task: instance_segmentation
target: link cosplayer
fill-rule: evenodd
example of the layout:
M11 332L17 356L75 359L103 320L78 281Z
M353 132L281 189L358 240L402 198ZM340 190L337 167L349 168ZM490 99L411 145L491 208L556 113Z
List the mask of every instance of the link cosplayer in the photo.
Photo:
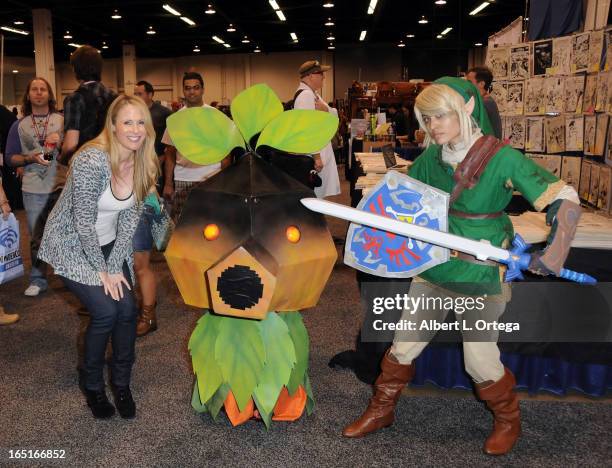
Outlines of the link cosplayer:
M493 246L506 247L513 237L512 223L504 212L516 188L538 211L550 205L546 218L552 228L546 249L532 256L530 270L539 274L561 273L580 214L579 200L575 190L527 158L522 153L491 139L492 131L479 91L466 80L444 77L425 89L416 99L415 114L426 135L427 148L410 169L409 176L450 194L449 232L471 239L489 241ZM483 446L486 454L501 455L510 451L520 435L520 417L518 400L514 391L515 377L501 362L497 342L463 342L465 368L473 379L478 397L485 401L494 416L494 429ZM460 253L448 261L422 272L411 284L409 296L440 297L454 297L458 294L487 295L482 313L487 322L494 322L503 314L509 295L509 285L501 283L499 265ZM374 384L374 394L366 410L360 418L343 430L345 437L360 437L390 425L394 422L394 409L404 386L412 379L415 373L413 362L434 336L434 330L419 342L404 341L402 330L396 332L394 342L383 358L381 365L382 372ZM431 317L431 311L405 311L402 319L418 322ZM435 318L442 323L447 311L439 310ZM461 288L467 284L473 287L469 292Z

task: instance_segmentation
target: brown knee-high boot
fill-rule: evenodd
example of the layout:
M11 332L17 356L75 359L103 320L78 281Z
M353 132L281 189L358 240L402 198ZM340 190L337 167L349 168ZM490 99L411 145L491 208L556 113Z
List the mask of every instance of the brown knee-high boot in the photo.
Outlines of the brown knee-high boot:
M399 363L395 357L391 354L389 348L382 359L381 366L382 372L378 377L374 384L374 394L367 408L361 417L356 421L344 429L343 436L352 438L365 436L370 433L391 425L394 420L394 410L402 390L405 386L414 376L415 370L414 365L403 365Z
M156 304L151 305L143 305L141 313L138 317L136 335L140 337L145 335L156 330L157 328L156 314L155 312L156 308Z
M516 383L515 378L511 371L506 368L504 376L498 381L493 383L487 382L476 384L476 391L479 398L485 401L488 408L493 412L494 418L494 427L491 433L485 442L483 449L485 453L492 455L502 455L510 451L520 435L520 412L518 398L514 391L514 387Z

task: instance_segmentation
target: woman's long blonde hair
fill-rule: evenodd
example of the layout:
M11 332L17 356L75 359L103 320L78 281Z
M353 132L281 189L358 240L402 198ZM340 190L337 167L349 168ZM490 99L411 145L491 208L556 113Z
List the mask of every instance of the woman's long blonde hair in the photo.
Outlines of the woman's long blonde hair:
M424 143L426 147L432 144L433 140L429 131L423 120L423 115L450 114L454 113L459 118L460 129L462 141L469 142L473 132L479 127L471 115L466 112L464 99L459 93L450 87L444 84L433 84L428 86L417 96L414 108L414 112L420 126L426 133Z
M134 155L134 165L133 190L137 201L142 201L154 188L160 173L159 163L154 149L155 135L150 112L143 100L135 96L119 95L111 104L108 109L103 130L97 137L82 146L79 151L92 147L105 151L109 156L112 174L116 176L119 171L119 144L112 127L116 125L117 115L122 108L128 105L132 105L139 109L143 116L145 125L146 135L144 142Z

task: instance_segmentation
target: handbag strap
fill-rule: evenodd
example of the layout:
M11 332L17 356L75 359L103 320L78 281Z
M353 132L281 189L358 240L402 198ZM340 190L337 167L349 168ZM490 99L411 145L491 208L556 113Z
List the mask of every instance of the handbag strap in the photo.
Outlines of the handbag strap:
M479 182L479 178L492 158L504 145L502 141L491 135L484 135L476 140L461 163L457 167L453 176L455 184L450 196L450 202L451 204L458 199L460 195L465 188L471 189Z

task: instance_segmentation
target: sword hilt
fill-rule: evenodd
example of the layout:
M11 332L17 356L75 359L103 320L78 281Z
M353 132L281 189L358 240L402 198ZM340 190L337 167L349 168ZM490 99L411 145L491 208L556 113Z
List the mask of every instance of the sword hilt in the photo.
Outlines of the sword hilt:
M504 277L504 282L509 282L518 279L523 279L522 270L528 269L531 259L531 255L525 252L531 245L526 243L519 234L515 234L508 259L499 261L507 265L507 270ZM596 284L597 280L588 274L576 272L568 269L562 269L558 277L583 284Z

